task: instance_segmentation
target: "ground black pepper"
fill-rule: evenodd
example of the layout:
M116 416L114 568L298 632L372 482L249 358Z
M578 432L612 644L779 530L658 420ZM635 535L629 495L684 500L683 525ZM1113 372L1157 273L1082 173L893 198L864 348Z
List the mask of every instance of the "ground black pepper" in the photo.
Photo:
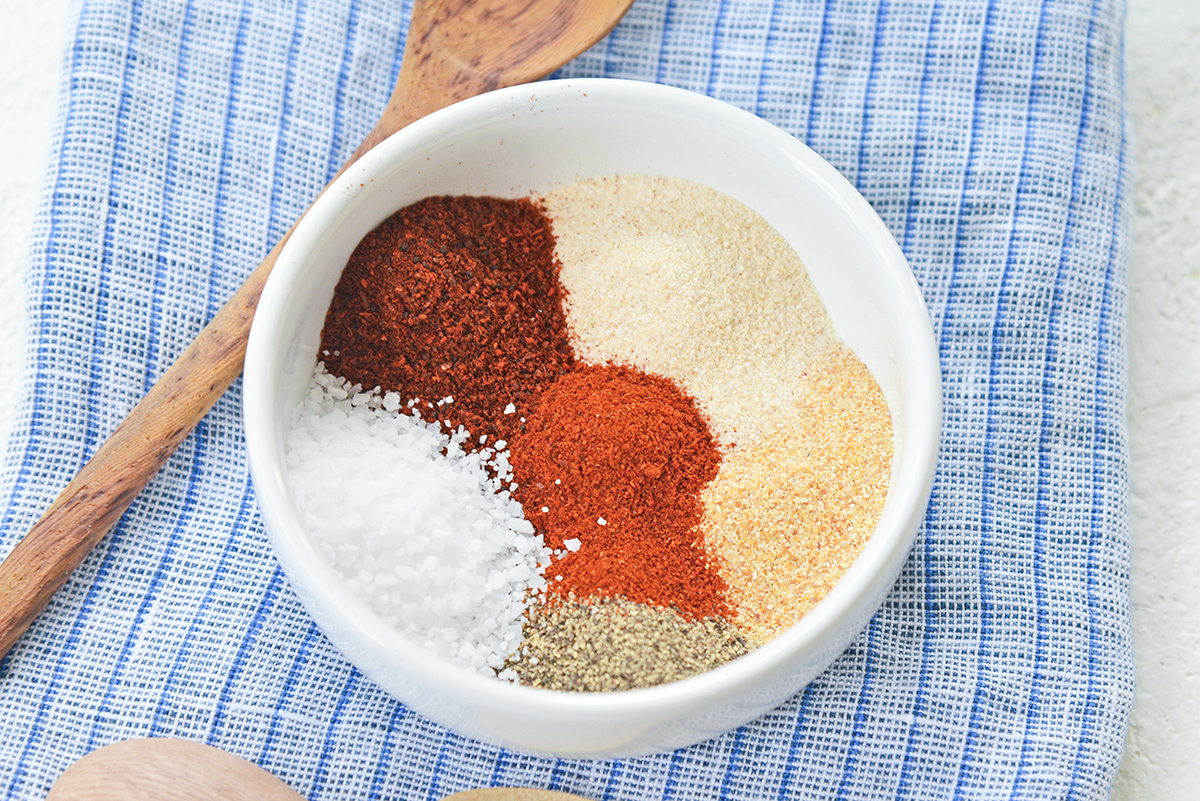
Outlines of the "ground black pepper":
M508 664L524 684L553 690L601 692L635 689L675 681L710 670L747 653L750 649L734 626L716 617L690 622L674 611L616 598L591 598L584 604L573 599L531 609L521 649Z

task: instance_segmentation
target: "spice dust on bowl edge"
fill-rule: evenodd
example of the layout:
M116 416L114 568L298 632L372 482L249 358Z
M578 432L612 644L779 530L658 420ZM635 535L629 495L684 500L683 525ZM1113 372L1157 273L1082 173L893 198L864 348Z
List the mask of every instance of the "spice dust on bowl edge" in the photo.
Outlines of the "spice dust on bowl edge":
M357 162L315 202L284 248L259 303L247 350L243 398L248 455L258 501L279 562L302 603L329 640L360 670L407 706L457 733L522 752L568 758L627 757L685 747L745 724L785 702L833 662L858 634L891 590L925 514L941 435L940 371L932 328L919 288L897 244L868 204L836 170L796 139L753 115L708 97L655 84L605 79L547 81L485 94L443 109L393 135ZM700 184L735 199L760 215L798 253L840 339L869 370L887 402L893 435L890 481L879 521L859 554L825 596L795 624L733 661L687 678L641 689L567 693L499 681L442 658L399 631L349 588L306 526L289 485L287 438L296 405L311 386L324 324L339 278L360 240L398 210L433 196L532 197L557 186L615 175L662 176Z

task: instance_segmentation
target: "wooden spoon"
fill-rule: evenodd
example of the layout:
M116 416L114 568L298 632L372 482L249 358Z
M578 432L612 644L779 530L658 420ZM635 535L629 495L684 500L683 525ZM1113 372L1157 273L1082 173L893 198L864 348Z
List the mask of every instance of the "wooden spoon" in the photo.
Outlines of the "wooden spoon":
M286 238L286 234L249 278L77 474L42 517L0 565L0 659L68 577L119 518L181 442L241 372L253 313L265 282ZM414 5L400 75L380 120L342 170L388 136L429 113L478 93L543 78L602 38L623 15L633 0L418 0Z
M303 801L302 797L283 782L258 766L214 747L187 741L163 738L122 741L99 749L79 759L62 774L51 789L46 801ZM534 788L479 788L446 796L442 801L586 801L578 795Z

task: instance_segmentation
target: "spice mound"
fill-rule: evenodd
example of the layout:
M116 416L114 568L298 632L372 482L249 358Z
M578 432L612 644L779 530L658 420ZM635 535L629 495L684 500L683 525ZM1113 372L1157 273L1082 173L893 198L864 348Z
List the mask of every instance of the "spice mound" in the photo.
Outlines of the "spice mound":
M402 209L365 237L346 264L329 309L310 391L298 407L288 444L289 483L306 527L350 588L387 622L448 660L508 681L565 692L629 690L679 680L736 659L790 627L820 601L861 551L880 516L890 477L892 430L888 406L867 368L840 342L798 256L780 234L749 207L708 187L673 177L621 175L577 181L529 198L431 197Z
M508 664L523 683L552 690L585 691L606 691L645 688L699 674L745 654L750 649L735 627L717 617L689 621L672 609L631 602L618 596L593 598L584 603L571 599L548 606L530 608L529 635Z
M560 595L616 597L677 611L689 620L728 616L725 582L708 563L708 553L695 538L701 515L700 490L714 478L720 458L715 443L693 400L667 379L620 366L590 364L560 378L544 394L523 435L512 445L511 464L520 485L517 495L528 518L552 549L565 549L568 542L580 545L554 564L555 578L549 589Z
M546 387L575 363L565 325L550 220L528 199L511 200L471 197L431 197L398 211L369 233L357 247L336 288L323 331L321 357L330 372L366 386L394 389L428 409L443 397L454 401L441 415L453 429L461 425L475 436L508 441L516 431L519 416L502 412L511 403L517 413L528 409Z
M550 555L503 485L508 472L505 456L485 449L469 453L462 450L463 435L447 436L440 425L403 411L398 394L367 390L327 374L319 364L310 391L301 403L287 440L288 479L306 530L313 532L325 557L345 578L348 586L384 620L440 656L481 672L494 674L520 642L528 596L545 588L544 571Z

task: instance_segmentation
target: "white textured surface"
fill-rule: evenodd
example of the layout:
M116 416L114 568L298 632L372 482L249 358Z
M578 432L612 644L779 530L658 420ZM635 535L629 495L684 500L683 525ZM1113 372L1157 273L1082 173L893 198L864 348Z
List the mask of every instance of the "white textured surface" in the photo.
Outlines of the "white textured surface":
M1200 793L1200 531L1200 212L1200 53L1200 5L1194 0L1132 0L1126 45L1135 170L1134 230L1130 285L1130 384L1133 638L1139 686L1115 798L1172 801L1197 798Z
M74 0L40 0L36 3L0 2L0 443L4 442L11 423L21 369L25 293L23 279L29 248L30 228L43 181L70 15Z
M1131 430L1134 636L1139 686L1123 765L1113 798L1170 801L1194 798L1200 782L1200 545L1200 331L1200 87L1200 7L1195 0L1130 0L1127 52L1135 170L1133 259L1130 272ZM40 0L35 3L0 2L0 437L9 428L20 374L24 287L22 283L32 217L41 187L72 0Z

